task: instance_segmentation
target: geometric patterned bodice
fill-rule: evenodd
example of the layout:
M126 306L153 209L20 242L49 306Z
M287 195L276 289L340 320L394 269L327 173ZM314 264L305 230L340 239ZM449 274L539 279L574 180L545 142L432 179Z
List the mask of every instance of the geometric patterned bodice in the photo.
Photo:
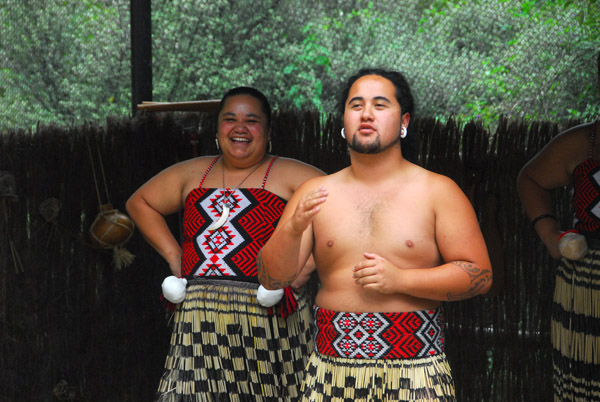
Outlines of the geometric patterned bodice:
M576 167L573 173L573 197L574 219L574 226L580 233L585 234L591 237L600 237L600 161L592 159L592 151L595 140L595 124L591 138L590 151L590 157Z
M184 229L182 247L182 276L189 279L196 277L219 280L229 280L258 283L256 261L257 254L272 234L285 207L287 201L263 188L275 157L268 166L261 188L203 188L202 184L207 174L218 159L217 157L208 168L199 187L191 191L186 199L184 207ZM212 231L206 229L221 216L223 206L227 201L230 206L229 217L224 225Z

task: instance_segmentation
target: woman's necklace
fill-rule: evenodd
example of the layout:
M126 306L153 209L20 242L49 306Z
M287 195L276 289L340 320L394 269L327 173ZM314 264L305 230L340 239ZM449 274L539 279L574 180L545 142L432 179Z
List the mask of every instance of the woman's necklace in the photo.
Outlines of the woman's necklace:
M221 207L222 207L222 213L218 220L214 222L208 228L209 231L213 231L221 227L226 223L229 216L229 213L232 205L230 203L229 198L231 194L229 191L226 191ZM266 155L257 164L243 179L235 188L239 188L262 164L268 155ZM226 189L225 185L224 162L223 160L222 169L222 184L224 189Z

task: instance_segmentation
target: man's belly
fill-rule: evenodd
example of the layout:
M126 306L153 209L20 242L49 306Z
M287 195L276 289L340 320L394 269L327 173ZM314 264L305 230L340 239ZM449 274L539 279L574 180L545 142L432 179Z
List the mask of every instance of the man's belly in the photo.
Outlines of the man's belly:
M415 311L439 307L442 302L418 298L403 294L383 294L375 290L367 289L355 283L351 271L346 273L336 272L335 274L321 275L321 287L318 292L315 302L317 306L327 309L337 311L361 313L359 312L400 312Z

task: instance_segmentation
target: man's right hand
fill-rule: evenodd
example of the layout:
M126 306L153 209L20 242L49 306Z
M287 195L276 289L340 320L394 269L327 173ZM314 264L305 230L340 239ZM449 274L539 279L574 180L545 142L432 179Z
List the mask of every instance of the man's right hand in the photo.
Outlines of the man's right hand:
M304 195L299 202L294 213L290 219L291 229L300 236L303 233L312 221L314 217L320 210L320 205L325 202L328 194L327 190L322 186L317 189L309 192Z

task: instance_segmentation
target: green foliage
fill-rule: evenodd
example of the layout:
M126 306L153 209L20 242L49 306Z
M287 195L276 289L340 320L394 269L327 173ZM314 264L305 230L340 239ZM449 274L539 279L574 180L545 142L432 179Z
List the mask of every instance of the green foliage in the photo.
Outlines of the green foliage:
M109 115L124 115L130 108L128 6L118 0L101 2L90 0L41 2L37 1L3 0L0 6L0 24L3 28L3 41L0 53L0 89L0 128L17 127L30 127L34 124L56 122L62 124L81 123L88 120L97 120Z
M316 23L309 22L302 31L306 36L302 42L303 47L302 52L297 55L293 63L287 65L284 69L284 74L289 75L294 75L297 82L291 86L287 94L289 98L297 108L307 107L309 104L318 110L324 112L321 100L323 93L323 82L322 78L332 77L328 47L322 45L314 32Z
M178 101L220 98L227 89L239 85L253 85L264 91L276 106L314 109L327 113L336 112L337 97L347 77L363 67L385 67L405 72L417 100L417 114L443 118L453 116L464 119L480 118L492 125L501 114L513 118L558 121L571 118L590 119L599 115L599 95L595 59L600 51L600 6L598 1L570 0L529 0L516 2L505 0L431 0L426 2L402 1L333 0L326 2L315 0L152 0L153 60L153 101ZM0 50L0 130L12 127L30 127L38 122L68 124L104 119L110 115L128 115L130 108L130 81L129 0L45 0L3 0L0 4L1 45Z

